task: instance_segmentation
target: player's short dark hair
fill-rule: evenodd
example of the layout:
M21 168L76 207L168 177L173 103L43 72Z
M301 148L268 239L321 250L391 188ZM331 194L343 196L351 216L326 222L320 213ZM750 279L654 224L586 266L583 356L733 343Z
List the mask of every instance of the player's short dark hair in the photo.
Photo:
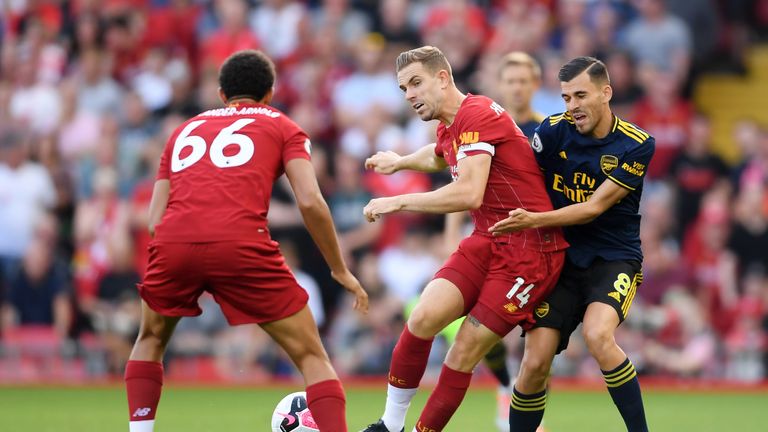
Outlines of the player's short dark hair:
M438 48L433 46L424 46L400 53L396 60L396 71L399 72L400 70L413 63L421 63L430 73L435 74L440 70L446 70L452 77L452 70L450 65L442 51Z
M610 81L606 65L601 61L593 57L585 56L581 56L573 59L561 67L558 75L560 82L569 82L586 70L592 82L600 84L609 84Z
M219 73L219 84L227 100L237 97L247 97L259 101L266 95L273 86L275 81L275 68L273 63L262 51L252 50L241 50L228 57L221 66Z

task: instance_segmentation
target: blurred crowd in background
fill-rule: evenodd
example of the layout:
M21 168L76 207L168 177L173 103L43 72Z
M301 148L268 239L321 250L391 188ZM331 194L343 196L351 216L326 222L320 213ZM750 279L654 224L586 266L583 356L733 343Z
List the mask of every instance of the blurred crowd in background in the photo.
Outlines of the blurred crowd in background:
M305 230L285 178L276 184L269 216L271 230L301 284L310 292L312 309L337 370L344 375L385 375L392 349L402 328L404 306L416 296L456 245L445 240L442 216L399 214L366 224L361 209L373 197L431 190L451 180L449 176L402 172L387 177L364 171L363 159L381 149L406 153L434 141L435 122L426 123L413 116L397 85L393 62L399 52L425 44L439 46L449 58L459 89L504 100L497 83L498 59L514 49L530 53L542 64L542 82L532 101L534 110L546 116L564 111L556 72L570 57L593 54L607 63L614 87L613 111L656 136L657 149L646 180L642 206L644 278L628 319L617 336L641 373L662 376L758 381L768 376L768 124L746 117L733 124L727 147L738 147L739 159L726 162L712 149L710 107L695 105L692 96L703 74L749 74L744 55L768 36L768 0L448 0L444 1L368 0L7 0L0 7L0 277L0 381L101 378L120 375L139 327L140 305L136 289L147 259L147 211L159 156L171 131L189 117L219 105L216 69L236 49L259 48L274 58L278 72L274 103L312 136L313 161L350 265L372 297L367 317L351 311L350 300L334 282ZM293 374L289 361L257 326L229 327L210 296L201 298L204 315L180 323L168 354L168 374L181 377L258 378ZM600 376L577 333L567 351L556 359L555 376ZM522 354L519 333L508 336L511 366ZM446 348L439 342L432 352L437 367Z

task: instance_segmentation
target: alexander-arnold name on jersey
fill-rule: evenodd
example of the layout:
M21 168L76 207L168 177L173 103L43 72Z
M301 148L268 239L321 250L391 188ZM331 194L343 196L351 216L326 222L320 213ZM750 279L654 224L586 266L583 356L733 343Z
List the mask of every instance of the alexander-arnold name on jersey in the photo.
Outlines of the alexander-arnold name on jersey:
M273 118L278 118L281 114L268 108L264 107L247 106L241 107L231 106L231 107L212 109L204 112L199 116L214 116L221 117L225 116L248 115L256 115L254 114L264 115Z
M576 203L586 202L594 193L597 180L582 172L574 172L572 181L568 185L563 175L555 174L553 180L552 189L563 194L569 201Z

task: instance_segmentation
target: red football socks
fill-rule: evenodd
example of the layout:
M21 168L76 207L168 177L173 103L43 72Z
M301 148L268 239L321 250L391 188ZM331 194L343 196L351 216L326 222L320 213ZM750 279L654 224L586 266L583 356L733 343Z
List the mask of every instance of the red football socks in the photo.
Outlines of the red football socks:
M416 430L423 431L437 432L442 431L463 400L471 381L472 374L454 370L444 365L441 372L437 385L432 394L429 398L416 425Z
M127 362L124 379L126 383L129 411L129 421L135 421L154 420L156 415L157 407L159 402L163 381L163 367L160 362L142 361L131 360Z
M434 338L427 339L423 339L413 335L406 325L394 349L390 367L389 380L389 384L395 387L409 389L418 388L427 366L429 355Z
M347 427L345 415L345 393L339 380L327 380L307 386L306 391L308 406L313 417L321 432L347 432Z

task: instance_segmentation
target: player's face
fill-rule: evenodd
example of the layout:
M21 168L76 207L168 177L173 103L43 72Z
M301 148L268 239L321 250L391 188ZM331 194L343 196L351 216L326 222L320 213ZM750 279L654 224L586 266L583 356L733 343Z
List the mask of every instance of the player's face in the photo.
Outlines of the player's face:
M571 114L578 132L584 135L592 135L599 124L605 122L611 122L610 111L607 106L611 96L611 87L607 84L601 84L593 82L585 71L574 78L570 81L561 83L562 96L565 102L567 111Z
M499 88L504 106L513 110L518 111L527 109L530 105L531 98L538 87L539 83L530 67L523 65L510 65L502 69L499 78Z
M432 120L438 117L442 105L443 95L443 81L440 76L440 72L433 74L424 67L422 63L412 63L399 71L397 75L399 85L405 94L405 98L409 104L416 112L422 120L427 121Z

